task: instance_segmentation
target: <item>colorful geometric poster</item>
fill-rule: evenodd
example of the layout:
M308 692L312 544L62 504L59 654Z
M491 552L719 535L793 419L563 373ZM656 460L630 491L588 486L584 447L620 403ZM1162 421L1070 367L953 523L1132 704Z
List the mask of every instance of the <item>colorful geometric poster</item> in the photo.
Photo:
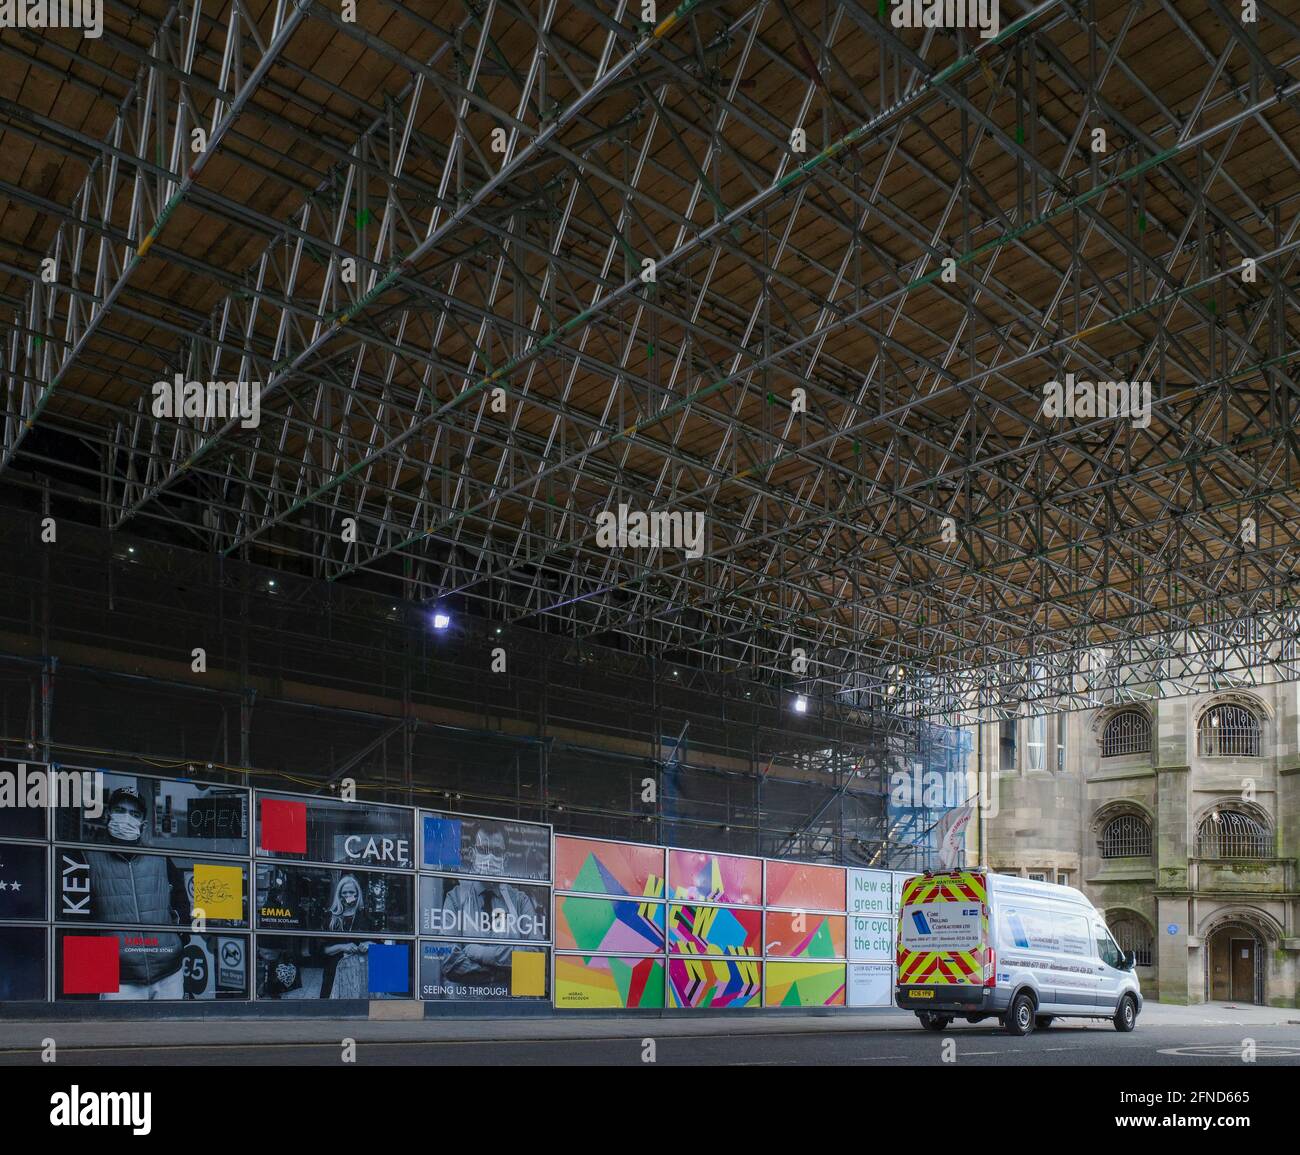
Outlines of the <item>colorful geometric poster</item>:
M677 1008L729 1008L759 1005L762 987L762 963L756 960L712 958L670 958L668 963L670 1006Z
M673 899L747 905L762 905L762 860L695 851L669 850L669 887Z
M821 910L843 912L846 908L846 873L845 868L768 860L766 906L802 910Z
M766 914L766 952L769 957L844 959L846 947L846 918L842 915L769 910Z
M556 954L555 959L555 1007L570 1009L607 1008L618 1009L662 1009L664 1005L664 959L655 957L644 958Z
M557 836L555 840L555 887L560 890L637 897L664 897L664 849L660 847Z
M669 952L673 954L706 955L756 956L762 954L762 911L752 909L672 904L668 912Z
M556 897L556 946L561 949L630 954L662 951L664 940L664 904L659 902L561 895Z
M767 962L766 969L765 1007L788 1006L799 1007L814 1006L845 1006L846 964L825 962Z

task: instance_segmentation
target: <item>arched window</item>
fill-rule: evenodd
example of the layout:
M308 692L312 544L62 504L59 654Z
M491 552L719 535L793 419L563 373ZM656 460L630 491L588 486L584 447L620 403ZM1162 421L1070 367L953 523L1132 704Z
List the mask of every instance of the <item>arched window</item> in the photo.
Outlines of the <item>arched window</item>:
M1149 716L1142 710L1125 710L1116 714L1106 722L1101 741L1101 757L1108 757L1149 752L1151 748L1151 722Z
M1203 756L1256 756L1260 755L1261 729L1258 717L1244 706L1228 703L1212 706L1201 717L1198 727L1198 753Z
M1202 858L1268 858L1272 856L1273 842L1271 834L1267 827L1253 816L1237 810L1219 808L1202 818L1197 830L1196 855Z
M1109 927L1119 947L1126 952L1132 951L1136 957L1136 965L1148 967L1152 965L1153 949L1153 933L1145 921L1134 915L1123 913L1109 921Z
M1128 857L1149 857L1152 852L1152 841L1150 824L1142 817L1134 814L1122 814L1108 821L1102 830L1101 841L1101 858L1106 859Z

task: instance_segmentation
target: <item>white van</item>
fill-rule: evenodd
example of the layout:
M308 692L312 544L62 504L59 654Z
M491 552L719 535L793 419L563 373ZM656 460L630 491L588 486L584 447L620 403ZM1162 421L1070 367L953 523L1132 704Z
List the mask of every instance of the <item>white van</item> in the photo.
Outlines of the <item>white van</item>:
M1118 1031L1132 1031L1143 1004L1132 952L1121 953L1101 915L1078 889L993 873L982 868L920 874L904 881L898 919L896 1004L915 1013L927 1030L944 1030L958 1015L973 1023L995 1016L1011 1035L1024 1035L1061 1017L1109 1018Z

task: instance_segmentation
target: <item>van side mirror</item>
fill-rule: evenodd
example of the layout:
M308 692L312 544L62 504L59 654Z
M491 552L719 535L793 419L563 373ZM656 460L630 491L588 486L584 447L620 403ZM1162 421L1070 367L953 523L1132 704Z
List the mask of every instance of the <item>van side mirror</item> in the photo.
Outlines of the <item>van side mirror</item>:
M1131 950L1124 953L1123 960L1123 969L1127 971L1131 971L1135 969L1136 963L1136 956L1134 951Z

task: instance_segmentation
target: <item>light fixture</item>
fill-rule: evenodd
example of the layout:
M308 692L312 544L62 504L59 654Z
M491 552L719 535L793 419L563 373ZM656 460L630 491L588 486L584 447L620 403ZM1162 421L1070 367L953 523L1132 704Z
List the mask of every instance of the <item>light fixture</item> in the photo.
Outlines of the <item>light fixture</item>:
M434 629L440 631L448 629L451 623L451 617L446 611L438 610L433 612L432 623Z
M802 695L798 695L795 700L793 707L796 713L802 714L807 712L807 699Z

